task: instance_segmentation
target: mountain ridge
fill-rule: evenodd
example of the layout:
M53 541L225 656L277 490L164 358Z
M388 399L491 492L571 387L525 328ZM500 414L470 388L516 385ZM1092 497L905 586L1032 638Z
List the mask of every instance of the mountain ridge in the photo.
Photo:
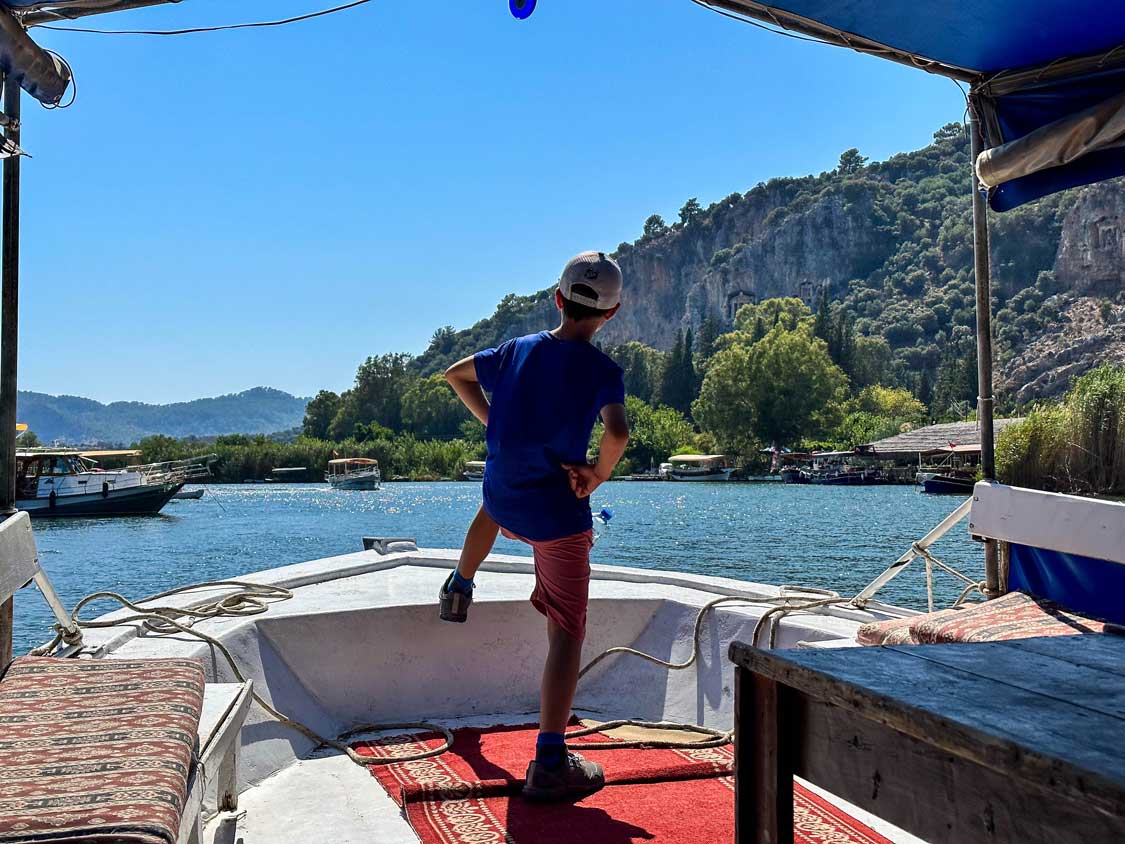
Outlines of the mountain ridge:
M258 386L235 393L165 404L152 404L134 401L101 402L80 396L48 394L30 391L19 391L17 399L17 417L45 443L58 442L68 444L129 444L149 435L160 434L178 437L207 437L228 434L267 434L300 427L308 400L274 388Z

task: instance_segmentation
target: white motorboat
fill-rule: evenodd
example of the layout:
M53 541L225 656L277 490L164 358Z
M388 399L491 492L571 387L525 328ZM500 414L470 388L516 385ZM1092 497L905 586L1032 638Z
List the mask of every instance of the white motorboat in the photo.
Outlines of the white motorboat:
M381 477L378 461L370 458L337 458L329 461L328 470L325 476L326 481L335 489L352 490L374 490L379 488Z
M187 481L208 476L207 458L154 464L129 466L124 469L107 471L99 468L97 459L138 456L141 452L133 450L87 451L64 449L36 448L17 451L16 463L17 507L36 517L83 517L117 515L148 515L158 513Z
M706 455L682 454L669 457L670 468L667 473L671 480L680 481L728 481L734 471L733 459L726 455Z
M483 481L484 473L486 464L485 461L467 461L462 475L465 480L472 481Z

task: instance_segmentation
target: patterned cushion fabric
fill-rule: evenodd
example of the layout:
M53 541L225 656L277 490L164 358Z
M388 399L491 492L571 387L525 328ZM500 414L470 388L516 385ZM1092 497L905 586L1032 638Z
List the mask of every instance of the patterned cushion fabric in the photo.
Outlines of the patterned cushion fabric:
M1013 592L994 600L969 606L950 616L937 617L938 613L920 618L911 628L912 637L920 644L963 642L983 642L1054 636L1078 635L1084 633L1104 633L1104 623L1067 610L1057 603L1021 592Z
M187 660L85 660L24 657L15 661L0 682L0 844L31 842L43 844L175 844L186 799L188 778L197 737L205 680L200 664Z
M928 644L962 642L980 642L1104 632L1104 623L1066 610L1056 603L1020 592L1013 592L992 601L953 608L913 617L868 623L859 628L856 639L861 645Z
M856 640L859 644L868 646L889 645L917 644L911 634L911 627L921 616L909 616L904 618L898 618L864 624L857 631ZM939 612L948 614L949 610L943 610Z

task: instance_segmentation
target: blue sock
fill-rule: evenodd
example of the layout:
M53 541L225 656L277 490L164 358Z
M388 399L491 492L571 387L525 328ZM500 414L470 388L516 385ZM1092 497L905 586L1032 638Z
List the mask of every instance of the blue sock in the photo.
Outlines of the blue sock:
M455 570L449 585L449 591L456 592L463 594L471 594L474 584L472 580L466 579L460 575L459 571Z
M564 735L560 733L540 732L537 740L535 761L552 769L560 767L566 758L567 751Z

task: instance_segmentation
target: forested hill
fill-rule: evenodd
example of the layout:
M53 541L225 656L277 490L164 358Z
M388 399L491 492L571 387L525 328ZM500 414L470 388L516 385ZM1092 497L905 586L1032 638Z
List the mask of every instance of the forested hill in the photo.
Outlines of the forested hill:
M145 404L138 402L117 402L106 405L90 399L71 396L56 396L24 391L18 393L17 411L19 422L27 423L43 444L58 441L74 444L126 444L156 433L179 437L198 436L203 437L234 433L263 434L293 429L301 425L308 400L272 388L258 387L235 394L164 405Z
M640 239L616 247L627 285L626 306L600 337L605 346L635 341L664 351L671 348L679 332L692 328L696 336L729 330L740 305L777 297L799 297L815 310L825 292L834 312L846 314L857 334L884 338L891 349L890 373L897 384L924 395L942 370L973 357L974 307L968 145L962 126L953 123L937 131L930 146L871 164L856 150L844 152L836 169L816 176L774 179L705 207L689 199L671 224L654 215L646 221ZM1063 392L1070 378L1104 359L1125 360L1125 254L1120 222L1125 216L1125 193L1120 180L1056 195L1012 212L991 217L999 386L1009 405ZM413 366L423 374L433 373L463 355L554 323L553 285L528 296L505 296L492 316L467 329L441 328Z

